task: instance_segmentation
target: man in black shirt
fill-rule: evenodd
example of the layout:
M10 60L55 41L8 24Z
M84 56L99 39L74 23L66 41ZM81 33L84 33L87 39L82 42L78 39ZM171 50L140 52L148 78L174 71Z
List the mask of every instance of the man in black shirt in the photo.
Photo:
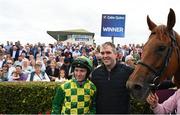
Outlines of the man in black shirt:
M97 114L116 114L125 113L123 114L129 113L129 109L130 97L128 89L126 89L126 82L133 71L133 69L123 64L121 64L116 60L117 58L117 52L115 46L115 45L110 42L105 42L100 48L100 52L102 56L102 62L103 62L102 66L99 67L95 69L92 73L91 79L97 88L96 106L96 110Z

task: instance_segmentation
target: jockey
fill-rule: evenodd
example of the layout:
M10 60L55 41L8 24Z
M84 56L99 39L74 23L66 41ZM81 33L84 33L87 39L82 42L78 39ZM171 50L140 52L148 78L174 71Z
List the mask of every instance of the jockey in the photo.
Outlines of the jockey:
M95 100L96 88L95 86L88 78L92 70L92 64L91 60L84 56L82 56L77 58L76 58L72 64L73 74L73 78L60 86L56 89L56 93L53 100L52 107L52 114L91 114L95 113Z

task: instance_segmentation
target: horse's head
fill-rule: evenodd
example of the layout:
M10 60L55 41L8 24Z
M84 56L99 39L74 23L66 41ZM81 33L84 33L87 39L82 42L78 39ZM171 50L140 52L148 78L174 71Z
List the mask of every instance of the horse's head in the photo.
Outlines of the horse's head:
M173 30L173 28L175 24L175 14L174 12L171 8L168 17L167 26L163 25L161 25L157 26L154 22L150 20L149 16L147 16L147 23L151 32L151 33L148 40L145 45L144 45L142 54L141 59L137 64L137 65L134 71L127 82L127 87L132 91L132 95L137 98L141 99L145 99L150 90L150 85L154 85L156 88L162 80L173 75L175 75L178 69L180 53L178 46L179 37L177 33Z

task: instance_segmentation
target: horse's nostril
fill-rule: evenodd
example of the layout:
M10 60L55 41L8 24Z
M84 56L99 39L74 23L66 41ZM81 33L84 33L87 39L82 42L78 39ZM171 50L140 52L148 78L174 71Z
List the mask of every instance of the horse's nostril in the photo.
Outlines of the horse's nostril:
M141 90L142 88L142 86L138 84L135 84L134 87L135 90Z

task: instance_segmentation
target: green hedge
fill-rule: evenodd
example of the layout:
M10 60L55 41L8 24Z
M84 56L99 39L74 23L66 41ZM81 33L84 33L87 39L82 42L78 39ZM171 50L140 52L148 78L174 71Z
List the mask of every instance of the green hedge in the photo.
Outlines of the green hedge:
M52 101L53 97L55 93L55 89L58 85L62 85L60 83L50 82L0 82L0 114L34 114L50 112L51 111ZM149 108L148 104L140 102L134 99L131 99L131 113L137 113L135 114L142 113L152 113L152 112Z
M55 87L59 84L52 82L2 82L4 83L0 83L0 114L5 113L10 114L14 113L19 114L19 113L23 114L27 114L31 113L33 114L42 113L46 111L49 111L51 107L51 104L53 96L55 93Z

